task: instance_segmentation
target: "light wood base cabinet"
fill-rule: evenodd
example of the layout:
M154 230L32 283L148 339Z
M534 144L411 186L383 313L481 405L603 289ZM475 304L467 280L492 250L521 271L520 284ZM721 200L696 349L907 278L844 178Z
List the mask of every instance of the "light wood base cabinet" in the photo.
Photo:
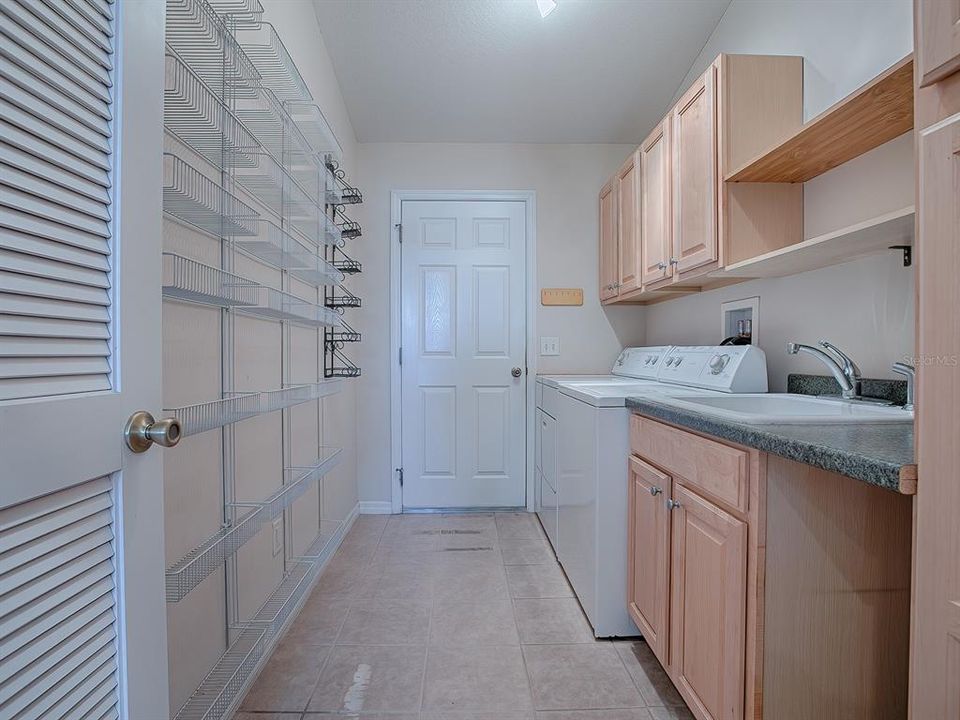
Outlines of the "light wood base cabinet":
M906 718L910 573L911 502L903 496L836 474L704 436L635 414L631 419L628 610L693 713L699 720L848 720L893 720Z

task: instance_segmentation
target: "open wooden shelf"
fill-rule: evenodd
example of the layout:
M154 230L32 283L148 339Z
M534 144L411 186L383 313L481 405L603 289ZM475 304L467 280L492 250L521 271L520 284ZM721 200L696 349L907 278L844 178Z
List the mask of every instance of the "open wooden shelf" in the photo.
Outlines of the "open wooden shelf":
M895 138L913 128L913 58L911 54L813 119L784 141L725 177L728 182L767 182L798 183L807 181Z
M913 205L874 218L733 264L711 274L712 278L739 278L744 279L781 277L838 264L876 253L888 251L892 245L913 245L915 211Z

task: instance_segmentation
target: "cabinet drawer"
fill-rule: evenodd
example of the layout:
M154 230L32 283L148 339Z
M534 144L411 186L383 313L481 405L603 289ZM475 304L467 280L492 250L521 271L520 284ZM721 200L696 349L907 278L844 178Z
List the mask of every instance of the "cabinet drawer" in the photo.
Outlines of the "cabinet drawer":
M630 437L631 451L673 475L683 478L687 484L698 489L708 496L733 508L746 512L748 508L748 456L746 452L635 414L631 416Z

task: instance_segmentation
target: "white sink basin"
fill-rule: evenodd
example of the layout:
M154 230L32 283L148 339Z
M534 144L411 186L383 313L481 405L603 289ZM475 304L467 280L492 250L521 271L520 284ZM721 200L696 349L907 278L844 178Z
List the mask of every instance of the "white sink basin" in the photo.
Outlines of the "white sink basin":
M801 395L768 393L764 394L747 394L671 397L665 401L671 405L724 419L747 424L823 424L913 422L913 413L900 407L848 402L837 399Z

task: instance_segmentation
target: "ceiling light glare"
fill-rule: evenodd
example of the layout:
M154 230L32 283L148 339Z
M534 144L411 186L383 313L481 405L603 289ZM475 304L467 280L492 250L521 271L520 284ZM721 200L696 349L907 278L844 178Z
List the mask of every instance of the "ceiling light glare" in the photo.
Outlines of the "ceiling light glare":
M538 9L542 18L545 18L556 9L557 5L556 0L536 0Z

